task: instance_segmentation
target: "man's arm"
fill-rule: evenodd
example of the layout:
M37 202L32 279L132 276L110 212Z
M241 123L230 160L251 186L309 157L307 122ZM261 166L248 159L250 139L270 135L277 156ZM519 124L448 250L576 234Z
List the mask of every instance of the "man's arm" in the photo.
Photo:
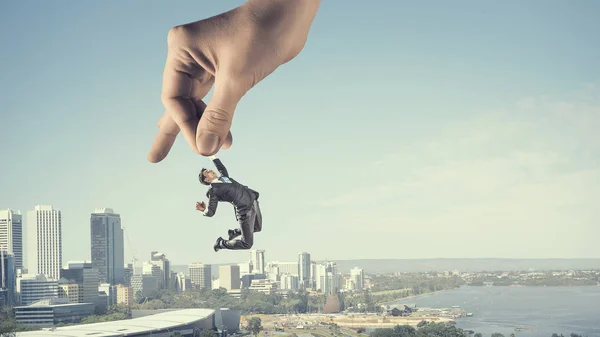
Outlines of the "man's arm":
M207 193L209 198L207 206L203 213L204 216L211 217L215 214L218 204L218 200L214 193L211 193L214 191L210 191Z
M209 157L212 160L220 174L225 177L229 177L228 174L228 172L226 168L221 161L221 160L214 155Z

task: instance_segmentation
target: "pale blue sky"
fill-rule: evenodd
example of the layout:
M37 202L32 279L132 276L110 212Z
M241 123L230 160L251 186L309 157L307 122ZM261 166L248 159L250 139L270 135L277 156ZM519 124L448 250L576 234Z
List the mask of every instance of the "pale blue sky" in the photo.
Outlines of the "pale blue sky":
M238 105L232 129L234 146L219 154L234 178L260 191L265 230L256 236L255 249L266 249L266 259L295 260L299 251L309 251L315 259L465 257L600 257L597 248L600 190L600 137L596 137L600 122L600 1L327 1L323 1L303 52L249 92ZM194 208L195 202L204 200L205 188L197 182L197 171L211 162L194 154L180 137L169 156L158 165L145 160L163 110L160 98L161 81L166 52L166 35L170 27L211 16L237 6L244 1L5 1L0 2L0 108L2 132L0 139L0 208L31 210L35 204L50 204L63 211L64 260L89 259L89 214L97 207L111 207L121 214L139 259L147 259L152 249L165 252L174 264L239 262L250 258L247 252L212 252L212 243L236 222L231 205L221 204L214 219L203 218Z

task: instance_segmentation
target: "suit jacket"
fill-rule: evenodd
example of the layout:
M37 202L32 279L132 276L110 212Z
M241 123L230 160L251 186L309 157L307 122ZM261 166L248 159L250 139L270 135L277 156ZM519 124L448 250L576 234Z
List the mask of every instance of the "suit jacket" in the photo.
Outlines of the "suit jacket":
M232 203L237 214L243 214L250 210L255 200L258 200L259 196L258 192L246 186L239 183L229 176L227 169L219 159L215 158L213 162L221 175L228 178L232 183L212 183L206 194L208 198L207 210L204 214L205 216L212 217L215 213L217 208L218 202L227 202Z

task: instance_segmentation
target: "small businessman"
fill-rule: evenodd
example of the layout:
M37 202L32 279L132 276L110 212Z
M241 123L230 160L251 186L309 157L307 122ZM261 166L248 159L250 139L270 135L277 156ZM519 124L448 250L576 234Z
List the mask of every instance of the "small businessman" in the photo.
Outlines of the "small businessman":
M247 186L241 184L229 176L228 171L219 158L214 155L209 157L214 164L218 172L205 168L200 171L199 178L200 183L209 186L206 195L208 199L208 207L204 201L196 203L196 210L200 211L205 217L212 217L215 213L219 202L228 202L233 205L235 214L239 227L228 230L228 240L218 237L213 247L215 252L221 249L240 250L248 250L253 246L254 240L254 233L259 233L262 229L262 216L258 201L259 197L259 193Z

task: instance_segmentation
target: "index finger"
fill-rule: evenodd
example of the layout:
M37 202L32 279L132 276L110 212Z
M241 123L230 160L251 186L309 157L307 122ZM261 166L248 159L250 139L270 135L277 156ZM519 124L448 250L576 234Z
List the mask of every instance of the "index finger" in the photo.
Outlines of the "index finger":
M148 160L153 163L161 162L167 155L172 147L177 136L180 131L179 127L171 117L167 110L159 120L157 124L159 129L155 137L150 151L148 155Z
M196 142L196 131L199 120L195 105L191 97L192 96L193 80L190 74L178 69L175 66L176 61L168 60L163 75L163 80L161 97L163 104L171 116L174 121L178 126L185 139L194 152L198 153Z

